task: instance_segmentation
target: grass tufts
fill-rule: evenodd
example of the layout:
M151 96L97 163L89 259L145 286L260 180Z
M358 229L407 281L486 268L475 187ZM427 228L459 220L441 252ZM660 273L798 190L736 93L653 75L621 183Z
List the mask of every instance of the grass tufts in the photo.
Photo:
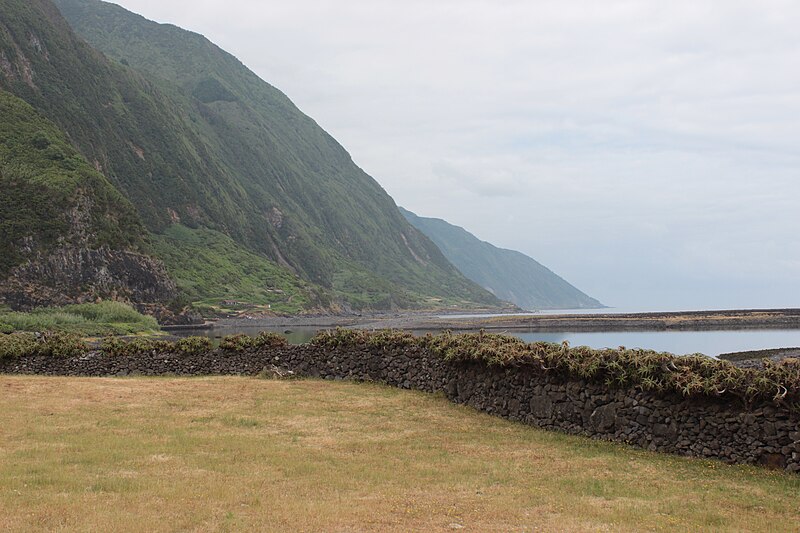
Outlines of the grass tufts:
M54 331L69 332L86 336L121 335L156 331L160 329L157 322L153 317L142 315L129 305L113 301L105 301L97 303L78 304L61 307L40 308L29 312L0 311L0 333L7 333L13 331L27 331L31 332Z
M222 338L219 346L221 350L232 352L243 352L252 349L274 348L281 347L288 345L288 341L279 334L271 332L262 332L254 337L242 334L229 335Z
M83 354L88 350L88 346L77 335L61 332L50 332L42 334L22 332L0 335L0 359L20 357L40 356L63 357L73 357Z
M454 364L476 363L504 367L525 366L560 375L568 379L579 379L603 384L612 388L634 388L664 394L676 393L686 396L732 397L740 399L746 403L767 402L788 406L800 404L800 359L787 359L781 362L764 361L764 369L743 369L729 362L714 359L701 355L680 356L651 350L620 348L598 350L583 346L573 348L567 343L556 344L543 342L527 343L515 337L481 332L477 333L455 334L449 332L417 338L409 333L389 330L372 332L338 329L319 333L311 342L315 345L332 348L365 347L404 348L415 345L426 349Z
M541 342L527 343L515 337L484 333L454 334L450 332L419 337L405 331L385 330L371 332L359 330L337 329L318 333L311 341L311 345L321 349L347 349L397 351L412 349L423 350L452 364L480 364L503 367L526 367L572 379L601 383L611 388L635 388L659 394L737 398L749 405L766 402L793 408L800 405L800 359L787 359L780 362L765 361L762 369L740 368L731 363L700 355L680 356L649 350L624 348L595 350L584 346L572 347L567 343L557 344ZM0 358L37 355L76 356L89 349L77 336L62 332L42 334L16 333L9 335L0 334ZM103 340L100 349L110 356L133 356L151 353L172 353L187 356L211 352L214 348L209 338L191 337L172 342L145 338L126 341L111 337ZM222 338L219 348L222 352L239 353L287 346L286 338L271 332L262 332L258 336L232 335Z

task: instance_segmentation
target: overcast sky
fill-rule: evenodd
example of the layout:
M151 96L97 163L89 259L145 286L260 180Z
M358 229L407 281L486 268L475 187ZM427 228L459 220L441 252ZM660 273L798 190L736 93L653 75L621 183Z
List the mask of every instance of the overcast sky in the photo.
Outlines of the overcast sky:
M202 33L280 89L346 147L357 163L380 182L399 204L424 216L443 218L496 245L525 252L609 306L657 309L800 306L800 174L800 3L793 1L656 1L298 0L276 2L253 0L117 0L119 4L146 17Z

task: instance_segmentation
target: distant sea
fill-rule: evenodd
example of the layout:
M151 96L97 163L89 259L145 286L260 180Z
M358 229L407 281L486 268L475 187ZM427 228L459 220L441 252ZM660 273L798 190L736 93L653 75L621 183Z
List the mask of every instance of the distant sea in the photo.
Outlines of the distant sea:
M715 357L724 353L781 348L791 348L800 347L800 330L768 330L748 329L746 330L700 331L645 331L581 332L564 331L550 332L526 332L518 330L509 330L507 334L516 336L528 342L541 341L559 343L566 341L572 346L587 346L598 349L620 347L649 349L681 355L700 353ZM529 316L583 314L615 314L708 311L699 309L678 309L672 310L624 307L620 308L544 310L528 313L512 313L513 316ZM442 315L450 318L469 317L490 318L498 314L467 314L463 315Z
M439 315L443 318L488 318L498 316L536 316L547 315L614 314L664 313L691 312L724 311L727 309L703 309L681 308L669 309L641 307L606 307L608 308L588 309L550 309L526 312L512 313L461 314ZM739 308L740 310L749 308Z
M650 331L620 332L528 332L516 330L502 331L497 332L519 337L527 342L542 341L556 343L567 341L573 346L587 346L598 349L619 347L651 349L681 355L700 353L715 357L723 353L780 348L789 348L800 347L800 330L736 330L714 331ZM217 328L212 330L183 332L187 334L217 336L238 333L255 335L264 330L272 331L286 336L290 343L297 344L308 342L317 331L315 327L294 327L289 330L285 328L239 327L234 328ZM428 333L428 329L417 333Z

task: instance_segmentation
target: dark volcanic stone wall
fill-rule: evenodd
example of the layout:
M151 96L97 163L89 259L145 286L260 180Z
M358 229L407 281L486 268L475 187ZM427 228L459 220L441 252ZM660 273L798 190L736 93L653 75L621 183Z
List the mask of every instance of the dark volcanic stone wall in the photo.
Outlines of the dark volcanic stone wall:
M274 369L289 370L300 376L382 382L392 386L429 392L442 392L452 401L468 405L487 413L542 428L629 444L649 450L689 456L713 458L733 463L758 464L800 473L800 416L797 412L770 404L746 407L741 403L712 398L693 398L644 392L634 389L610 389L602 385L572 380L528 367L490 367L480 363L449 363L419 347L401 348L384 347L324 348L308 344L239 352L216 351L188 356L171 353L147 353L135 356L110 356L98 351L74 358L32 357L0 361L0 373L87 376L159 375L254 375Z

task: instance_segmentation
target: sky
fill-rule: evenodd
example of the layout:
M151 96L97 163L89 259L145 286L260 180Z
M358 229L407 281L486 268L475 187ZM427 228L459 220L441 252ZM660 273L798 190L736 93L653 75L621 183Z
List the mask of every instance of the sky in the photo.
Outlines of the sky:
M800 307L800 171L800 3L793 1L483 0L300 0L286 1L231 0L116 0L119 4L148 18L203 33L289 97L348 149L355 162L376 179L398 203L420 215L443 218L496 245L525 252L606 305L635 309L675 309Z

